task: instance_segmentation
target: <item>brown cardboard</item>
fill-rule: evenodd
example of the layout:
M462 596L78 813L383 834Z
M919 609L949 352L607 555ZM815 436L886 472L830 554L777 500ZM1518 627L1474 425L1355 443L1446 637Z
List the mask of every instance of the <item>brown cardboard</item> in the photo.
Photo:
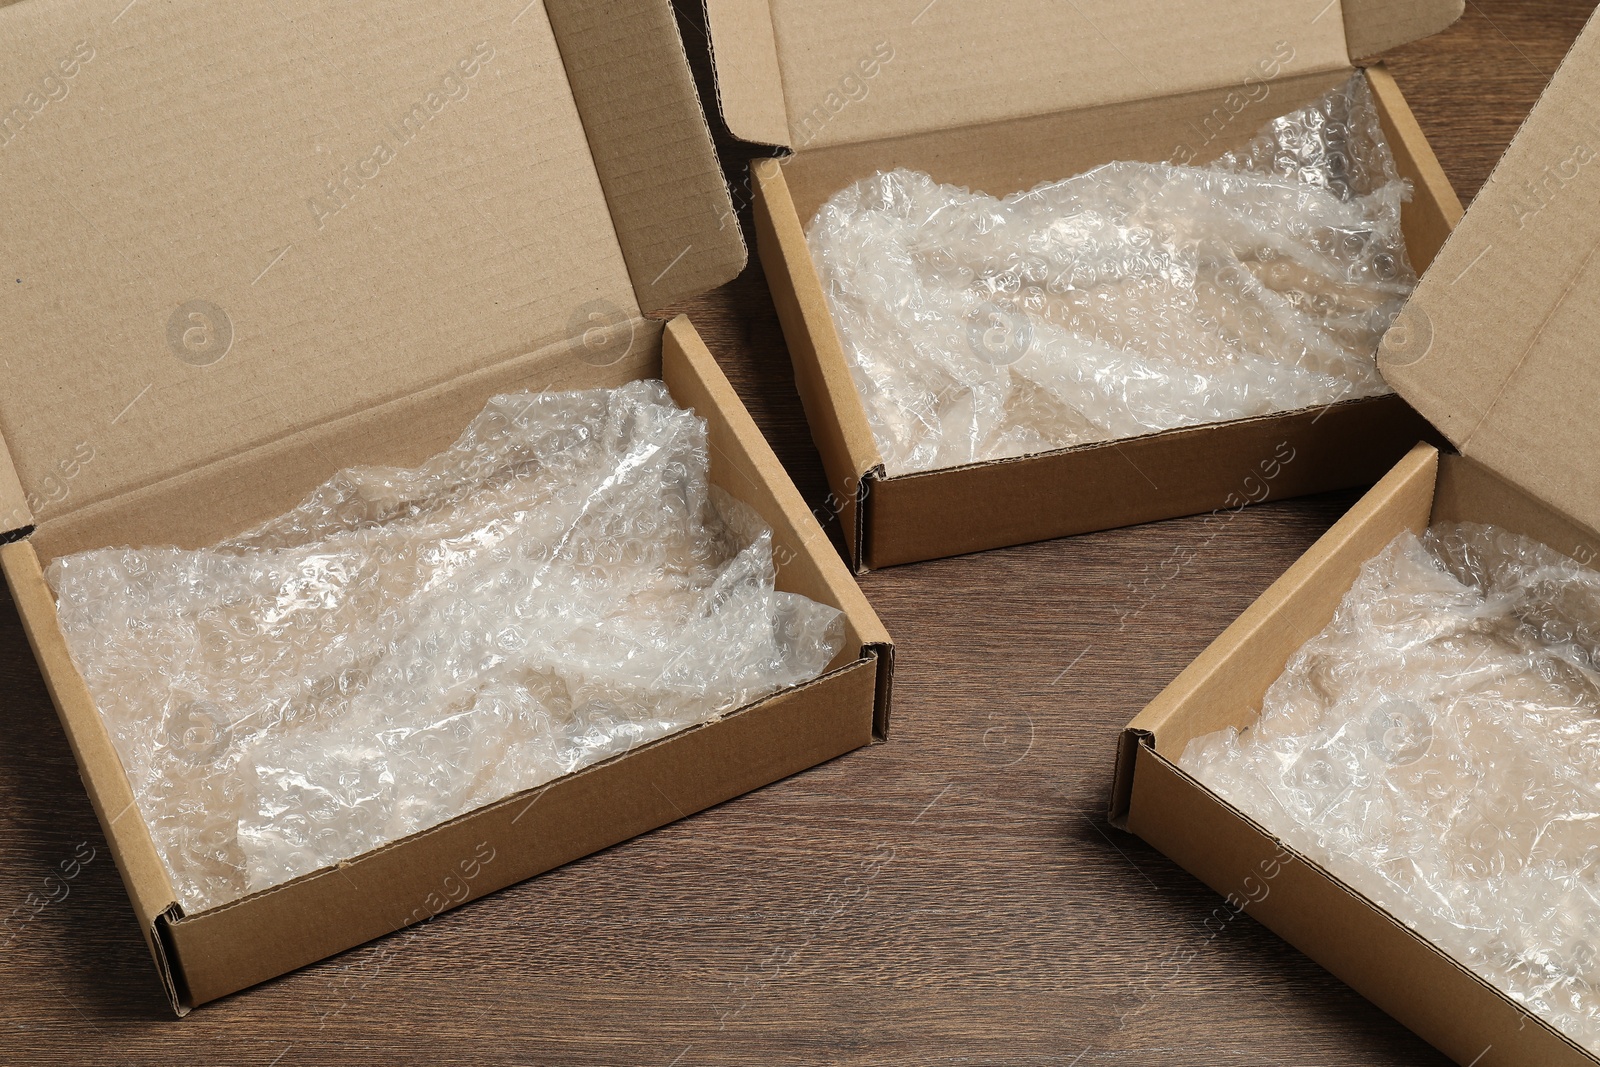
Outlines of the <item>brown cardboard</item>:
M1586 463L1596 441L1593 411L1600 384L1590 350L1598 292L1591 262L1599 235L1584 107L1599 87L1600 25L1592 21L1383 345L1379 361L1387 378L1461 448L1461 454L1439 455L1429 444L1418 445L1127 727L1120 741L1111 806L1112 821L1140 835L1229 898L1226 913L1248 911L1462 1065L1600 1065L1600 1061L1301 856L1179 769L1175 762L1191 739L1224 727L1249 725L1290 656L1327 624L1363 564L1403 530L1420 531L1434 521L1469 521L1499 525L1584 561L1600 555L1600 501Z
M0 129L0 179L10 191L0 208L12 275L0 313L0 348L7 352L0 427L22 487L40 500L43 521L522 354L570 340L577 308L617 323L733 277L745 259L738 229L721 227L710 206L726 197L702 120L685 106L697 98L664 4L552 2L518 10L480 0L443 8L418 0L329 5L310 0L238 10L187 0L128 10L116 0L0 6L0 32L8 42L0 99L24 100L46 74L67 93L30 118ZM85 449L66 498L39 492Z
M1494 172L1458 237L1452 240L1406 310L1401 333L1381 352L1380 365L1387 379L1452 440L1458 449L1592 528L1600 525L1600 484L1593 476L1592 458L1600 447L1600 425L1592 403L1600 391L1600 362L1593 357L1593 341L1600 328L1600 213L1600 161L1588 112L1600 91L1600 29L1590 22Z
M1361 566L1404 529L1420 532L1432 521L1461 520L1495 523L1585 558L1600 548L1600 537L1574 524L1470 458L1440 454L1426 444L1417 446L1127 727L1119 748L1111 816L1114 823L1143 837L1227 898L1224 915L1245 910L1462 1065L1595 1064L1599 1061L1281 841L1180 770L1175 762L1191 739L1227 726L1245 727L1258 713L1264 694L1297 649L1326 626Z
M1203 160L1221 154L1263 121L1308 102L1348 76L1348 69L1302 72L1285 70L1266 93L1244 98L1232 86L874 141L808 148L782 160L759 160L753 167L757 245L794 363L796 383L826 469L852 561L861 570L1107 528L1373 482L1418 439L1433 434L1426 422L1392 396L1185 430L915 475L886 476L807 246L802 223L839 187L879 169L902 165L927 171L938 179L1003 193L1122 158ZM1412 262L1426 268L1462 213L1459 203L1390 74L1374 66L1368 76L1399 167L1416 190L1402 217ZM1263 468L1274 473L1262 489Z
M69 89L21 118L0 116L0 169L17 193L3 205L5 244L23 279L0 307L7 380L0 399L0 511L15 542L0 547L0 563L174 1009L187 1009L396 929L876 740L887 727L893 656L888 636L687 319L651 321L644 312L730 279L745 261L741 236L719 223L732 210L666 0L555 0L510 10L474 0L455 5L299 2L225 14L188 0L146 8L74 0L0 7L0 29L14 45L0 66L0 88L22 100L39 70ZM758 511L773 529L779 587L837 606L845 615L846 645L822 678L344 863L197 916L179 909L105 728L62 638L42 566L56 555L113 543L206 544L285 510L341 466L414 463L448 445L491 395L510 390L610 386L660 375L676 399L708 420L714 482ZM452 71L467 89L440 97L417 133L306 239L304 189L382 118ZM199 298L196 350L166 329L182 299ZM210 351L221 307L232 326L232 346ZM317 43L331 39L351 49L334 57Z
M1342 0L1341 4L1348 52L1351 59L1357 62L1367 61L1389 50L1444 30L1461 17L1465 7L1465 0L1414 0L1398 4L1390 0Z
M1062 5L1051 0L1015 0L1001 13L986 5L940 3L860 4L845 0L706 0L720 103L731 132L744 139L796 148L869 141L1174 95L1241 82L1255 62L1288 43L1299 57L1298 71L1329 71L1449 26L1462 12L1462 0L1340 4L1319 0L1227 0L1200 5L1147 4L1094 0ZM841 106L856 96L859 82L868 81L871 106ZM783 113L786 138L779 140L778 113Z

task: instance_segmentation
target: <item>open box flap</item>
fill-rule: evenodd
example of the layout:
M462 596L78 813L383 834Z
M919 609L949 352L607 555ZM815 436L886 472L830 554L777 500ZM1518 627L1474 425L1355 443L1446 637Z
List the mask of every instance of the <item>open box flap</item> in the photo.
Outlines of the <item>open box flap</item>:
M1113 0L1021 0L1000 6L965 0L900 0L887 4L862 4L851 0L704 0L707 30L711 38L719 108L730 133L747 141L795 148L864 141L1271 79L1281 74L1333 70L1443 29L1461 15L1464 0L1225 0L1199 5Z
M738 228L720 225L731 209L667 0L433 3L428 0L291 0L243 7L192 0L26 0L0 8L0 97L11 109L0 115L0 246L6 283L0 298L0 433L22 493L21 510L0 476L1 533L102 501L471 371L661 307L733 277L745 260Z
M1600 236L1600 164L1591 102L1600 97L1600 29L1592 19L1459 227L1432 266L1380 350L1380 370L1397 391L1466 454L1591 530L1600 529L1600 481L1592 460L1600 446Z

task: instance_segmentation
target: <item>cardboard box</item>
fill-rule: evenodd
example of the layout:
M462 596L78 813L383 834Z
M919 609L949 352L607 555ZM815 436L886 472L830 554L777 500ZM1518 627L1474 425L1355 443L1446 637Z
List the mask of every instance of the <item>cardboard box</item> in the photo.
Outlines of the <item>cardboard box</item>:
M1285 847L1268 832L1179 769L1176 762L1191 739L1229 726L1246 727L1294 652L1326 626L1363 565L1400 533L1441 521L1491 523L1525 535L1590 564L1600 553L1600 486L1591 467L1600 442L1600 363L1593 344L1599 319L1600 176L1586 114L1600 91L1600 23L1591 23L1383 345L1379 365L1390 382L1450 437L1457 454L1420 444L1131 723L1121 739L1112 805L1112 820L1143 837L1228 898L1223 912L1247 911L1462 1065L1592 1065L1600 1061L1323 870Z
M719 225L729 202L667 0L550 0L546 3L303 0L243 7L187 0L130 6L123 0L30 1L0 8L0 99L19 102L0 122L0 227L7 267L0 326L6 381L0 392L0 529L8 534L0 561L173 1008L187 1009L363 942L882 738L888 714L892 648L879 622L687 319L651 320L644 314L733 278L746 259L738 229ZM710 424L714 482L757 509L774 529L780 587L836 606L846 614L847 646L822 678L333 867L198 915L180 909L99 715L68 654L40 564L58 555L109 544L207 544L286 510L337 469L354 464L414 464L447 446L493 394L512 390L609 386L656 374Z
M1024 457L892 477L886 474L803 235L818 208L834 192L877 171L904 165L999 197L1117 160L1206 162L1248 140L1264 122L1303 106L1381 52L1448 27L1463 10L1462 0L1237 0L1200 4L1029 1L998 6L937 1L909 9L831 0L705 0L719 112L734 137L787 150L782 160L757 160L752 177L758 249L788 342L796 378L854 565L862 570L1236 506L1242 503L1372 483L1426 432L1426 424L1394 396L1147 435ZM1374 66L1371 80L1388 137L1416 197L1404 213L1404 231L1414 265L1426 268L1460 216L1461 207L1391 76ZM1260 476L1281 444L1298 458L1268 479Z

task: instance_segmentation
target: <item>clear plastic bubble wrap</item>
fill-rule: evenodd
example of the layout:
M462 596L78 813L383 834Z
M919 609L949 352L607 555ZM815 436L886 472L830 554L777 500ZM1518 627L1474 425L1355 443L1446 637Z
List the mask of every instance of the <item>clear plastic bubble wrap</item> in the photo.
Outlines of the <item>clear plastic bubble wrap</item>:
M1034 453L1176 427L1310 407L1388 392L1374 365L1378 343L1415 285L1399 222L1411 186L1398 177L1364 74L1310 105L1268 124L1247 146L1205 167L1119 162L999 200L904 169L878 174L838 192L819 210L808 231L810 247L887 471L896 474Z
M1192 740L1179 764L1201 782L1490 982L1593 1051L1600 1045L1600 693L1600 575L1534 541L1491 526L1441 523L1420 539L1406 532L1366 565L1327 628L1298 651L1265 697L1261 718L1240 734L1231 729Z
M608 390L497 396L449 449L414 469L360 468L341 471L287 514L212 548L101 549L57 559L48 568L67 642L102 715L186 912L200 911L354 856L820 675L844 643L838 610L775 589L770 531L753 511L709 484L706 423L675 405L660 381Z

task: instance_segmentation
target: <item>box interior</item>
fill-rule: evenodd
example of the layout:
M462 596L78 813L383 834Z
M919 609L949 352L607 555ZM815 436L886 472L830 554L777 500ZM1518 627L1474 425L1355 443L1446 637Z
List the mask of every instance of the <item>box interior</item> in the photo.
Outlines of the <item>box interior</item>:
M41 523L29 539L42 564L74 552L114 545L168 545L200 547L243 531L290 508L335 471L355 464L412 466L448 447L493 394L506 392L615 386L642 377L662 377L665 330L658 320L641 320L616 334L609 347L579 346L531 354L344 419L321 425L173 479ZM845 609L836 583L829 583L818 563L818 545L771 494L771 470L761 471L750 456L738 463L725 445L727 415L703 392L684 398L688 380L680 367L684 345L704 346L684 319L672 326L666 377L675 399L707 418L712 433L711 482L757 508L773 527L779 588ZM847 620L847 638L836 667L859 658L862 641L854 620Z
M1282 673L1290 656L1327 626L1362 566L1405 529L1419 534L1434 522L1463 521L1493 524L1540 541L1578 559L1600 556L1600 535L1581 526L1468 457L1439 453L1425 444L1412 453L1230 627L1185 673L1129 726L1149 734L1155 751L1175 762L1193 738L1228 727L1244 729L1256 720L1266 691Z
M1229 898L1229 907L1244 908L1461 1062L1593 1064L1587 1052L1322 869L1286 847L1267 830L1178 768L1177 761L1191 739L1227 727L1246 728L1257 719L1265 692L1282 673L1290 656L1327 625L1362 565L1406 529L1419 533L1436 520L1494 523L1586 560L1600 549L1600 534L1579 525L1473 460L1419 445L1129 725L1123 736L1112 797L1112 820L1144 837Z
M1002 196L1115 160L1165 162L1175 156L1205 162L1250 141L1259 126L1316 98L1351 75L1349 69L1290 75L1258 86L1259 92L1226 88L965 128L802 151L757 170L764 201L772 214L787 213L786 194L802 229L826 199L849 183L894 166L913 166L938 178ZM851 408L828 417L843 429L837 444L818 434L823 457L862 476L882 463L854 387L814 264L791 222L773 220L779 231L762 249L782 243L782 256L814 346L813 358L835 404ZM1429 267L1461 215L1461 206L1393 78L1380 65L1368 68L1373 95L1400 173L1413 184L1413 196L1402 212L1402 227L1413 266L1420 274ZM947 474L946 469L888 478L891 482ZM1062 451L1092 451L1107 447L1101 443ZM1186 435L1186 428L1164 432Z
M1002 197L1116 161L1207 163L1249 141L1263 123L1299 108L1345 80L1351 69L1289 75L1248 92L1235 86L992 123L954 131L942 130L876 141L806 149L782 160L782 175L803 227L808 227L821 205L838 190L883 170L904 167L927 172L936 179ZM1420 274L1433 262L1461 211L1391 77L1379 66L1371 74L1376 104L1401 173L1413 184L1413 199L1403 210L1402 223L1413 268Z
M1175 760L1193 737L1222 728L1247 726L1290 655L1326 626L1361 566L1403 529L1421 530L1432 521L1489 522L1533 538L1576 559L1593 560L1600 551L1600 514L1589 464L1597 430L1592 407L1600 382L1589 339L1600 312L1600 280L1595 261L1600 225L1593 211L1593 154L1582 149L1580 109L1600 87L1600 22L1591 20L1469 212L1383 342L1378 359L1386 377L1461 449L1441 456L1427 445L1418 446L1288 571L1130 725L1124 746L1140 739L1166 760ZM1120 774L1114 808L1125 809L1126 774Z
M636 336L630 357L613 365L618 380L659 373L677 401L708 420L712 482L759 511L772 528L778 587L838 607L844 614L845 642L824 675L805 686L785 690L709 724L692 727L352 859L198 915L184 917L138 812L115 751L55 623L53 599L43 580L38 543L63 545L128 521L184 531L163 504L195 503L206 484L161 487L172 500L112 501L97 511L90 526L66 518L0 550L27 632L68 730L71 743L175 1006L183 1010L429 916L441 910L762 785L885 735L893 657L888 636L686 317ZM383 462L406 462L452 440L460 428L438 411L476 413L482 397L506 388L540 388L542 379L503 382L498 371L491 381L458 383L445 396L418 399L416 411L374 413L386 433L373 438L367 425L323 427L307 459L308 471L352 452ZM449 901L408 913L399 904L437 897L433 879L482 840L512 858ZM742 744L763 755L750 767L727 765L748 755ZM537 797L541 817L515 826ZM271 454L249 462L272 463Z

